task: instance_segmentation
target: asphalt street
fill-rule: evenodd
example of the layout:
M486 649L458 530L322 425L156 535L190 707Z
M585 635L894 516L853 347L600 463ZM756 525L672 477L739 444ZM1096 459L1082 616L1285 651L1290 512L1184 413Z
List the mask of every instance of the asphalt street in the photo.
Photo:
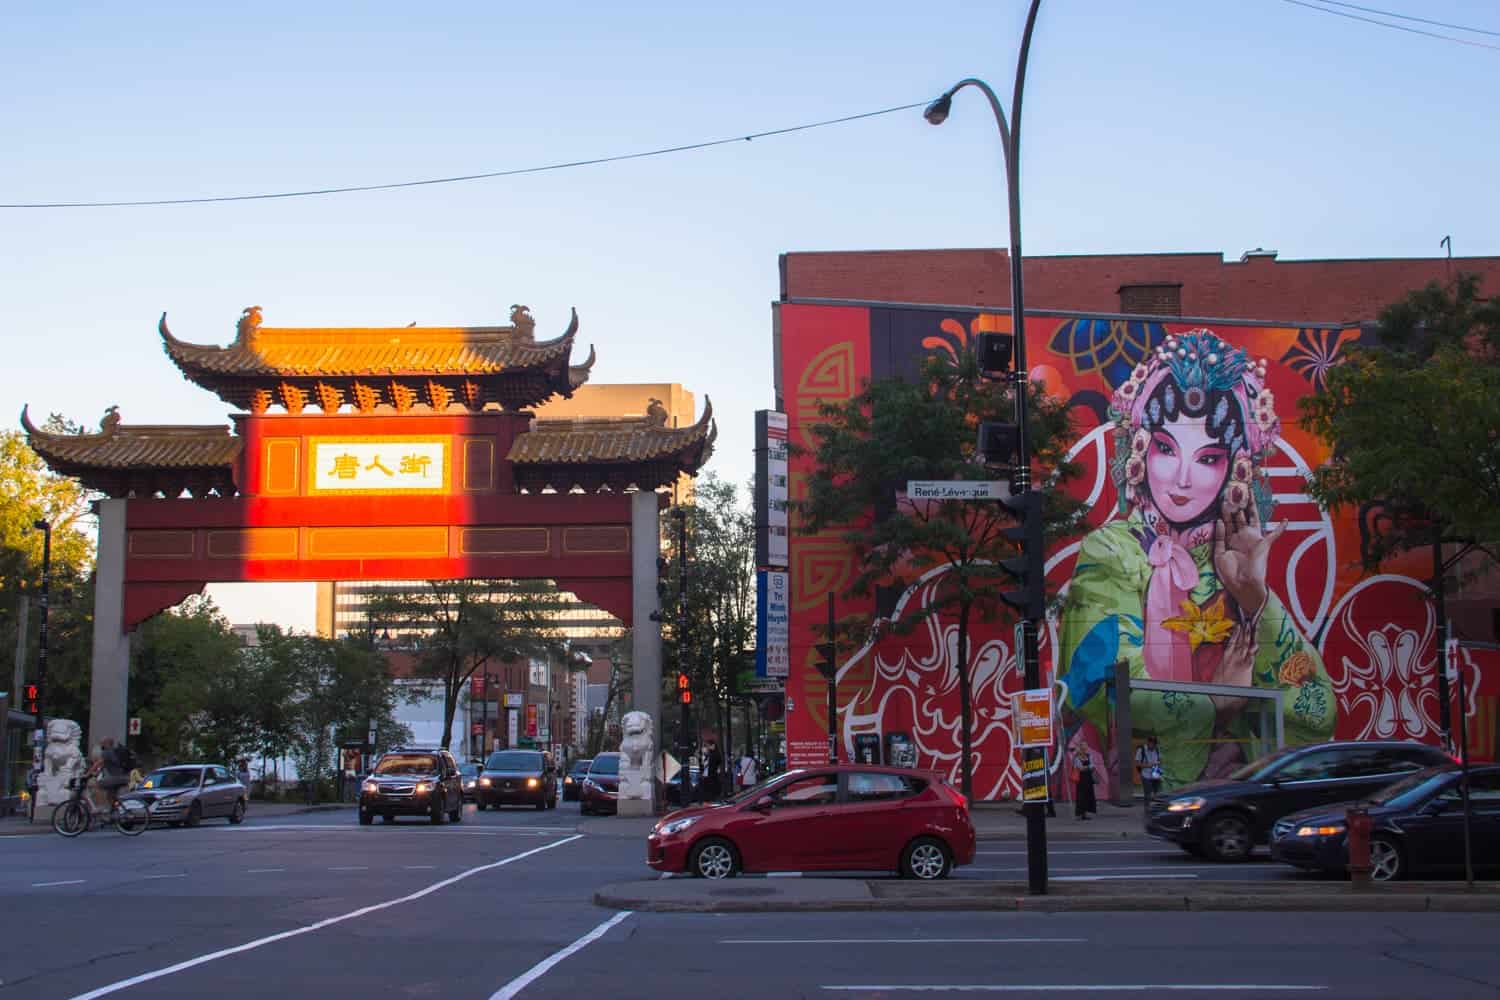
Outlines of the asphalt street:
M1329 996L1409 996L1437 988L1449 996L1500 996L1500 916L1451 914L1165 913L834 913L713 915L618 913L593 906L592 893L602 884L651 878L639 836L579 835L576 804L546 810L466 811L463 824L434 826L415 819L360 828L351 811L250 819L239 828L209 823L198 829L153 829L137 839L102 830L71 841L51 835L0 838L0 997L476 997L620 997L897 996L909 992L1119 992L1146 986L1246 996L1300 992ZM1268 861L1214 866L1137 837L1123 842L1055 841L1050 856L1052 878L1112 880L1293 878ZM1025 844L984 840L975 864L957 877L1012 880L1025 876Z

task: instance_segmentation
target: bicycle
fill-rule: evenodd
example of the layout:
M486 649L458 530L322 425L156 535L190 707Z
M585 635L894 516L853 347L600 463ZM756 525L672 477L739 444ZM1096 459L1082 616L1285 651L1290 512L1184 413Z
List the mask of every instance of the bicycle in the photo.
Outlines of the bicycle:
M98 823L111 822L119 833L128 836L138 836L150 826L149 810L145 803L135 799L123 801L113 797L108 813L101 816L89 798L84 795L87 781L74 778L67 783L73 794L69 799L55 807L52 816L52 828L63 837L75 837L91 829Z

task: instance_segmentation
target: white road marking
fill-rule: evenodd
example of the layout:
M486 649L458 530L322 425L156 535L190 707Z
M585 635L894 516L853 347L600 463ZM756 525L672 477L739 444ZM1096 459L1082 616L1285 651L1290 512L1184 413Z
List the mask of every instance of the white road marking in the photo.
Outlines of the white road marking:
M599 938L632 914L629 910L618 913L566 947L553 954L537 964L520 976L512 980L491 996L489 1000L511 1000L527 986L542 976L557 964Z
M1084 875L1058 876L1052 879L1056 881L1088 881L1111 880L1185 879L1199 879L1198 874L1167 874L1145 875L1112 874L1082 876Z
M769 872L764 875L769 878L774 877L793 877L798 878L803 877L803 873L799 872Z
M408 865L403 867L404 870L432 870L437 867L434 865Z
M1048 856L1095 855L1154 855L1171 854L1166 849L1152 849L1106 850L1089 850L1067 851L1049 850ZM1028 852L1024 850L986 851L982 850L975 853L980 856L1026 856Z
M258 869L251 869L247 870L247 873L274 873L285 872L287 868L260 868Z
M241 945L213 952L166 967L115 982L76 996L71 1000L92 1000L142 983L151 981L222 958L252 950L268 944L309 933L397 905L419 899L477 874L499 868L534 855L582 838L581 834L574 835L489 863L471 868L412 893L379 903L367 906L301 927L256 939Z
M367 829L355 824L269 824L253 826L244 825L218 828L204 833L233 833L238 834L267 831L340 832L369 836L386 836L393 832L415 832L419 830L427 836L430 824L412 824L383 825L381 830ZM575 831L570 828L485 827L481 829L462 829L445 831L444 836L552 836L565 833L570 834Z
M44 882L32 883L32 887L49 887L67 885L83 884L86 880L82 879L77 879L73 880L68 880Z
M369 870L369 866L331 866L326 869L332 871L354 871Z
M810 944L831 945L866 944L921 944L1021 944L1044 943L1083 943L1088 939L1075 937L1057 938L1028 937L1024 938L892 938L804 939L720 939L719 944L738 945L771 944L776 945Z
M1222 865L1193 865L1175 864L1158 866L1140 865L1107 865L1097 866L1049 867L1049 871L1066 872L1145 872L1156 871L1179 872L1190 870L1212 870L1216 871L1227 870ZM990 867L981 867L965 866L964 871L1027 871L1026 866Z
M143 878L148 880L159 879L165 879L186 878L189 876L185 873L178 874L164 874L144 876Z
M1117 992L1196 991L1232 992L1291 991L1323 991L1328 987L1320 985L1227 984L1036 984L974 985L970 984L898 985L881 984L861 985L825 985L821 989L833 991L967 992Z

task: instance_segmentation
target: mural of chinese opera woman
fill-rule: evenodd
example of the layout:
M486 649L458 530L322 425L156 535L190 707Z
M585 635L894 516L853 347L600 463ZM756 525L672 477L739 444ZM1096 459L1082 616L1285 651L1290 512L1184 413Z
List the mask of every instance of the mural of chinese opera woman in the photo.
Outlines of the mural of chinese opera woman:
M1083 539L1059 622L1058 676L1067 689L1064 718L1102 744L1109 714L1107 681L1123 661L1133 678L1282 689L1285 739L1291 745L1331 738L1336 704L1320 655L1266 583L1268 556L1285 525L1271 526L1271 495L1260 477L1260 467L1276 446L1281 427L1265 379L1265 361L1252 363L1245 352L1203 329L1169 337L1115 390L1108 416L1115 423L1112 473L1122 518L1105 523ZM1241 697L1136 690L1131 693L1131 724L1139 738L1155 733L1161 744L1165 787L1224 774L1244 760L1253 735L1250 702Z

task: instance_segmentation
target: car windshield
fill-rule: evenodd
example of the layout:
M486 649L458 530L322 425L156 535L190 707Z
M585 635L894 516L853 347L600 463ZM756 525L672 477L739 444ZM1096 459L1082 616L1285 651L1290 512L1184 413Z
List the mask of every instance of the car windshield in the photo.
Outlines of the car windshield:
M486 762L485 766L487 770L506 771L542 771L541 755L533 752L517 751L503 751L492 754Z
M162 770L153 772L144 779L143 787L149 789L167 789L197 787L202 772L197 769L184 769L182 770Z
M476 777L481 770L480 765L472 763L466 763L460 767L460 772L463 777L470 778Z
M1243 766L1229 774L1229 778L1234 780L1251 781L1262 780L1267 777L1291 756L1301 748L1293 748L1281 749L1263 756L1254 761Z
M377 765L375 773L381 775L404 775L417 776L437 773L436 759L430 755L396 754L387 754Z
M606 756L594 760L589 771L590 775L614 776L619 774L619 758Z
M1444 768L1439 770L1426 770L1412 774L1376 792L1369 801L1376 805L1404 809L1413 807L1424 801L1450 782L1452 773Z
M758 796L765 793L769 785L773 782L780 784L782 780L790 778L795 780L795 776L801 775L806 772L800 769L785 772L763 781L756 785L739 792L722 800L727 803L738 803Z
M576 774L586 774L590 770L591 760L579 760L574 762L571 769L571 773Z

